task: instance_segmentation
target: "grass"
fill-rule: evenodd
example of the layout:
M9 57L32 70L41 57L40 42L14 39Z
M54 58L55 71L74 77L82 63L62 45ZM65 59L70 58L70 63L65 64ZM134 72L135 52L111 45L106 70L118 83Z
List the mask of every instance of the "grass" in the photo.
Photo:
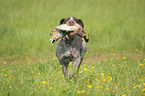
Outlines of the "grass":
M144 53L145 35L144 36L145 25L144 20L145 22L145 1L143 0L97 0L96 1L92 0L87 1L87 0L80 1L78 0L60 0L62 1L54 0L43 0L39 1L33 0L27 0L23 1L15 0L12 1L8 0L1 0L0 7L0 76L0 95L4 96L8 95L13 96L51 95L74 95L84 95L88 96L91 95L100 96L104 95L106 96L110 95L129 96L136 95L140 96L144 95L145 79L144 71L145 57ZM65 17L70 17L68 16L72 16L83 19L85 26L85 31L90 34L90 41L87 45L87 52L84 61L81 66L79 75L76 82L72 79L70 82L66 82L63 77L61 71L61 66L59 66L59 63L55 56L55 52L56 44L52 46L48 40L52 37L48 35L49 30L51 30L50 25L57 26L59 22L59 20ZM71 70L73 64L70 64L69 71Z
M0 69L1 70L0 75L0 86L1 84L0 91L0 95L5 96L9 95L10 96L33 96L31 95L38 96L44 95L59 96L79 96L83 95L86 96L90 95L101 96L103 95L108 96L133 96L141 96L145 95L143 91L145 86L145 72L144 74L145 67L144 69L145 60L140 56L139 56L135 59L125 55L126 54L122 53L122 57L118 57L117 59L113 59L113 57L110 59L108 58L91 61L84 63L82 63L79 74L76 79L78 80L71 79L69 82L64 79L61 69L62 66L59 66L59 62L54 58L50 59L41 59L34 63L32 62L30 58L26 58L27 62L24 64L14 64L8 65L7 62L0 62L3 64ZM72 64L70 64L69 67L69 73L72 68Z

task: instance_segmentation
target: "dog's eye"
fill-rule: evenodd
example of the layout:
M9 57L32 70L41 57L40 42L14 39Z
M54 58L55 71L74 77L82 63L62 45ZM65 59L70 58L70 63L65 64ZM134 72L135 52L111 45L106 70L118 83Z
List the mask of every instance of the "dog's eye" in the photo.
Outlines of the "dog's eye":
M68 21L69 19L70 18L66 18L65 21Z
M75 17L74 20L75 21L77 22L78 21Z

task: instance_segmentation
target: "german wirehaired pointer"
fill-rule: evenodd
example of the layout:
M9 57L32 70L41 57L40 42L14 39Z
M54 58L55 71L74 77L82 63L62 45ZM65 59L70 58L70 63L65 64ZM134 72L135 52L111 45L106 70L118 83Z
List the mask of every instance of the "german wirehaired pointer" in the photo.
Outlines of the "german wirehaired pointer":
M71 33L70 33L67 39L65 35L61 38L59 40L57 44L56 53L56 55L59 61L62 66L62 71L65 77L66 78L70 79L71 78L78 74L78 71L85 54L86 50L85 40L81 37L78 35ZM72 26L76 23L80 25L83 29L84 28L84 24L82 20L80 19L78 19L74 17L67 17L69 18L64 18L61 20L60 21L59 25L63 24L67 24L68 26ZM71 73L69 75L67 70L69 63L72 61L74 61L73 69Z

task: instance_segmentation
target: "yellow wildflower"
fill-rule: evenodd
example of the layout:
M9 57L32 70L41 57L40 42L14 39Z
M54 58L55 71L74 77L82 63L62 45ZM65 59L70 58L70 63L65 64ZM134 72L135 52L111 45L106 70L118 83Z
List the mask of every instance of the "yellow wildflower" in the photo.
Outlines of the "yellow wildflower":
M46 62L47 62L46 58L45 61Z
M7 74L4 75L7 76Z
M97 78L94 79L97 80Z
M125 94L121 95L124 96L128 96Z
M110 77L110 80L112 80L112 77Z
M68 80L71 81L72 81L72 79Z
M84 68L85 71L87 71L87 68Z
M78 94L82 93L80 92L82 91L77 91Z
M46 84L46 81L43 81L42 84Z
M11 77L11 75L8 76Z
M85 91L83 90L80 92L85 93Z
M4 62L5 65L7 62Z
M62 67L62 65L59 66Z
M93 86L89 85L88 84L88 88L91 88Z
M105 73L101 73L102 77L104 74Z
M97 86L96 86L97 89L101 87Z
M132 88L134 88L134 89L138 87L136 86Z
M89 85L89 82L86 83Z
M143 64L140 64L138 65L143 67Z
M141 53L142 54L143 54L142 50Z
M145 90L145 88L141 90L144 92Z
M135 50L138 51L138 49Z
M144 48L144 43L142 45Z
M141 83L143 84L144 87L145 85L145 83Z
M85 66L86 66L86 64L82 65Z
M98 61L98 64L100 64L100 61Z
M113 57L115 55L113 52Z
M124 49L122 52L124 53Z
M31 64L29 63L28 61L27 65Z
M58 72L61 73L62 73L62 71Z
M8 88L13 88L11 86Z
M51 90L54 88L50 87L50 91Z
M55 60L55 57L53 57L53 60Z
M52 69L52 65L50 68Z
M76 92L79 94L82 92L80 91Z
M107 91L109 88L106 88Z
M107 79L102 80L105 82L106 80Z
M124 59L126 59L126 57L121 58Z
M106 61L106 58L103 60Z
M92 66L92 70L93 69L96 67Z
M40 75L40 72L37 74Z
M66 77L65 75L66 79L68 79L67 75Z

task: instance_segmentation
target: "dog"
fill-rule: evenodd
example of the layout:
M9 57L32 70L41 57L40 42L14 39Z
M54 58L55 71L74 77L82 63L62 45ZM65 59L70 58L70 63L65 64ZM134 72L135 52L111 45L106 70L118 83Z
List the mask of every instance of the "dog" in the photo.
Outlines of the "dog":
M84 53L85 54L87 49L86 48L85 40L81 37L73 33L70 33L66 39L66 35L63 35L63 37L59 39L57 44L56 51L56 55L59 61L62 66L62 71L64 75L64 77L68 80L76 76L77 75L78 75L79 68L84 57ZM69 18L65 18L61 19L59 25L64 24L69 24L67 25L72 26L76 23L77 23L84 28L84 24L82 20L80 19L74 18L76 17L67 17ZM72 69L71 74L70 73L69 75L67 70L69 63L72 61L74 61L73 70Z

